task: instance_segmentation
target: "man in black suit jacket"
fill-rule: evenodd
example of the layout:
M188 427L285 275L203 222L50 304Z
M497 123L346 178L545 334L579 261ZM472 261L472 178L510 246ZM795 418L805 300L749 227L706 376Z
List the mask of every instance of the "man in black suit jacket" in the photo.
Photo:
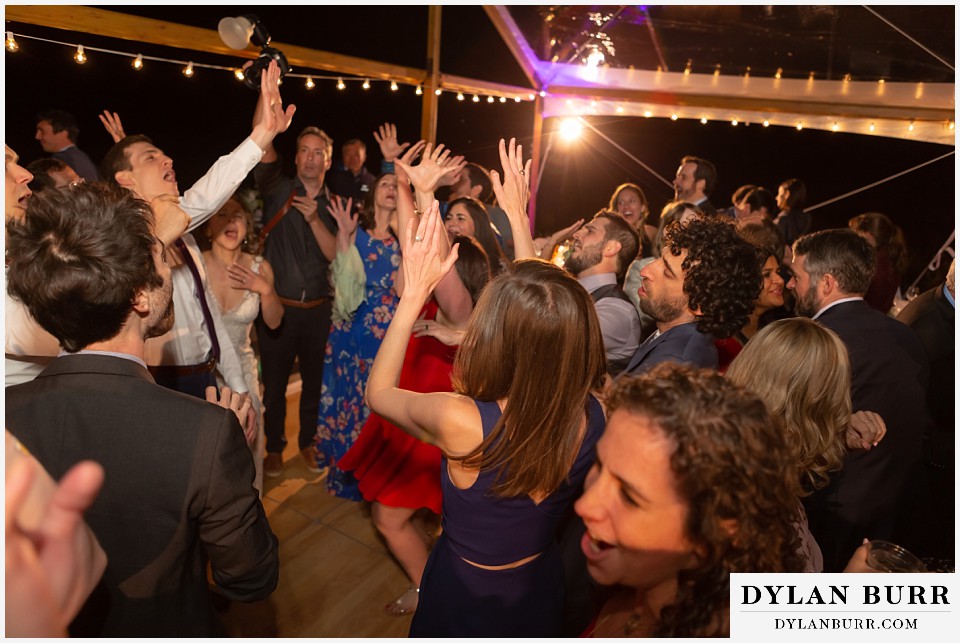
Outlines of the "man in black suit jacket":
M39 324L58 339L66 350L33 381L6 389L6 426L56 479L81 459L100 462L106 473L105 486L85 517L109 558L103 579L71 626L72 636L209 636L223 633L211 604L206 574L210 562L214 581L231 600L262 600L274 590L278 577L277 545L253 486L254 464L235 413L242 411L235 395L220 406L157 386L144 365L144 340L167 331L173 323L171 270L162 257L162 244L155 236L151 206L120 188L88 183L68 190L50 190L32 199L25 219L8 227L8 285L11 295L22 301Z
M708 198L716 185L717 179L716 167L708 160L693 156L685 156L681 160L673 185L675 190L675 200L688 202L698 206L705 213L712 216L717 214L717 209Z
M810 317L837 333L849 351L852 380L852 411L876 411L886 423L887 434L872 450L847 453L841 471L834 473L828 486L805 498L810 530L823 552L825 572L840 572L863 538L890 540L909 548L916 545L913 531L906 524L910 502L924 484L920 464L921 442L926 422L925 395L929 368L917 336L910 328L870 308L862 299L874 272L874 250L861 236L849 229L823 231L803 236L794 243L793 277L787 285L796 292L796 313Z
M625 374L640 374L665 361L686 363L701 368L718 368L718 355L712 339L728 337L745 325L762 285L760 269L752 246L738 235L732 223L711 219L694 219L684 223L673 223L665 230L660 257L641 269L642 285L638 291L641 309L657 322L657 331L641 344L624 371Z
M955 388L956 380L955 339L955 261L950 264L945 283L923 293L907 304L899 314L897 320L913 328L919 338L930 364L930 381L927 397L927 408L932 420L930 431L925 437L923 459L930 486L926 504L927 518L926 540L922 551L936 558L953 559L955 544Z

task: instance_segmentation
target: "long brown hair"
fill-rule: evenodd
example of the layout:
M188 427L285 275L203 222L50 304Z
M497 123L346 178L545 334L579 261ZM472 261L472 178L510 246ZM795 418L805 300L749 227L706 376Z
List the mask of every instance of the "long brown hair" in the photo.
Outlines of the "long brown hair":
M468 455L452 458L469 466L499 470L492 492L501 497L553 492L564 482L580 442L580 429L584 419L589 390L601 388L607 368L599 324L591 299L582 286L567 272L543 260L531 259L515 262L513 273L505 273L492 280L479 299L453 367L454 391L487 403L507 399L502 416L486 439Z
M375 217L376 209L376 192L381 183L389 176L393 176L393 173L384 173L378 177L365 197L358 214L358 223L364 230L368 231L373 230L376 226L376 221Z

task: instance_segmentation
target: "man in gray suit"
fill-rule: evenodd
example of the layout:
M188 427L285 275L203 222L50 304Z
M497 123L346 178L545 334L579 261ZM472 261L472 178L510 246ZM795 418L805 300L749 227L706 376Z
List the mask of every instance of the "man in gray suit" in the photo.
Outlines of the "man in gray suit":
M9 294L23 302L34 319L60 342L65 350L32 381L6 389L6 426L56 479L82 459L101 463L107 476L102 492L85 516L107 555L108 565L102 580L70 627L73 636L210 636L224 633L208 596L207 563L211 564L213 580L228 598L243 601L262 600L276 588L279 568L277 545L253 486L254 464L236 413L242 413L238 398L225 390L221 406L157 386L144 365L145 339L166 332L173 324L171 269L163 260L163 246L154 233L154 213L146 202L121 189L99 184L86 184L61 190L50 190L34 197L23 220L8 225Z

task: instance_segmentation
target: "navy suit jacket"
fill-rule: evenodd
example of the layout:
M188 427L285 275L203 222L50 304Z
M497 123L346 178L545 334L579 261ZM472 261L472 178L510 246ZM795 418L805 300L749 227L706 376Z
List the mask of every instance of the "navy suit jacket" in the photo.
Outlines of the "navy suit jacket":
M928 366L918 337L909 327L871 308L862 299L836 305L824 312L816 321L837 333L847 347L852 375L852 410L874 411L882 417L887 427L887 434L880 444L869 451L850 451L844 458L842 471L832 473L829 485L804 499L811 531L824 554L824 572L840 572L863 538L891 540L910 549L910 527L904 524L904 518L921 479L920 463L922 438L928 422L925 406Z
M279 567L277 544L253 485L254 463L235 414L227 409L159 386L139 363L119 357L81 354L58 357L32 381L6 389L6 425L56 480L80 460L91 459L105 467L105 485L84 517L106 553L109 561L102 580L70 627L72 636L151 637L204 637L224 633L210 600L206 570L209 561L214 582L233 600L250 601L266 598L277 586Z
M699 331L694 321L676 326L655 338L649 338L642 343L622 374L638 375L646 372L661 362L674 362L683 363L700 368L718 369L718 354L711 337Z

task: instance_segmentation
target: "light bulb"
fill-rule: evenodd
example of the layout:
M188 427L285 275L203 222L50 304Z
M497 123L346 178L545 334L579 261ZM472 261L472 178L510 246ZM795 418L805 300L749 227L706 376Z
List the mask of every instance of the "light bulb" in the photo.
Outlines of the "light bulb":
M798 122L796 126L796 129L799 131L803 129L803 125L802 122Z
M458 92L457 97L456 97L458 101L463 101L465 98L462 92Z
M673 121L677 121L678 119L678 115L676 114L672 114L671 116L671 120Z
M435 91L435 95L439 97L442 93L442 89L441 88L437 88Z
M731 120L731 125L733 126L737 126L739 123L738 119L736 118L735 118Z
M908 131L914 131L915 125L913 120L911 120L908 127Z
M234 75L236 79L237 80L241 82L245 80L244 70L242 68L238 68L234 70Z
M700 120L701 124L707 124L708 120L706 117L702 117Z
M74 60L79 64L83 64L88 60L84 52L84 49L82 45L78 45L77 50L74 56Z
M312 78L313 77L308 76L305 82L305 86L307 90L311 90L315 87L315 83Z
M415 92L418 96L423 94L422 86L420 85L418 85Z
M782 68L778 68L775 74L775 79L781 79L782 75Z
M391 91L398 91L398 84L395 82L397 81L391 81L390 87Z
M491 95L492 96L488 96L487 102L489 103L493 103L495 100L493 96Z
M515 103L519 103L521 102L521 98L518 96L514 98Z
M835 132L839 131L839 124L836 122L834 122L831 129L832 129L833 132Z
M644 117L649 118L652 116L652 112L649 110L648 110L643 113Z
M541 90L539 93L539 95L541 98L546 97L547 93L545 90Z
M762 124L764 128L765 127L769 127L770 123L769 124L769 120L764 120Z
M364 81L361 87L365 90L369 90L370 88L370 83L369 79L364 79Z
M501 103L506 103L506 97L502 96L501 95L500 99L499 99Z
M188 78L193 76L194 72L193 63L189 62L187 66L184 69L182 73Z
M472 101L476 103L481 101L478 95L474 94L472 100Z
M345 84L342 78L338 78L336 88L341 91L345 89Z
M19 50L19 46L15 39L12 31L7 31L6 34L5 44L5 48L10 52L16 52Z
M876 128L874 123L870 123L868 129L870 132L874 132Z
M142 55L139 53L132 63L132 67L136 70L141 70L144 64Z

